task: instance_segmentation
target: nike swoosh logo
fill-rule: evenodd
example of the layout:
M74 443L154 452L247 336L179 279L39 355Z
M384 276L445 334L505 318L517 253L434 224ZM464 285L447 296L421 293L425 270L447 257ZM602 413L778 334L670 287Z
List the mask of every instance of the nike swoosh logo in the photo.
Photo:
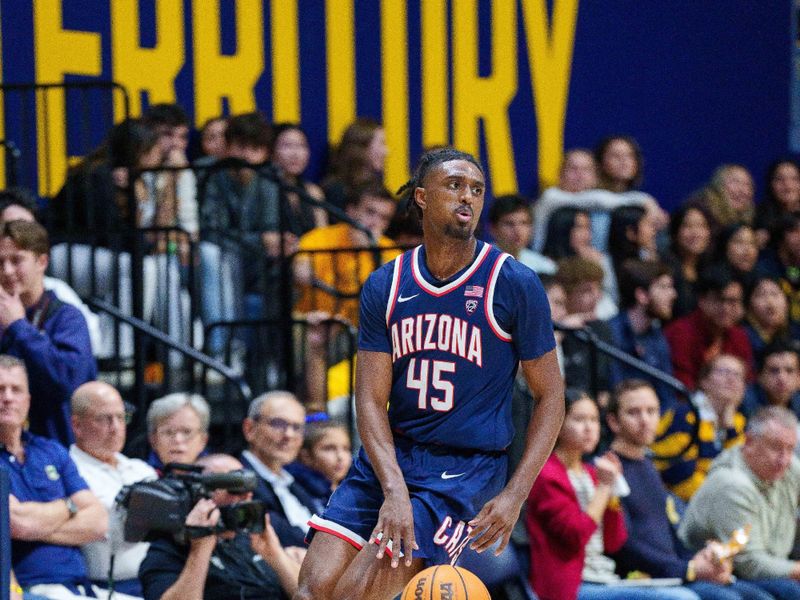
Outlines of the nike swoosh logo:
M460 477L464 475L466 473L448 474L446 471L441 474L441 478L445 480Z
M399 296L397 301L398 303L402 303L410 300L417 297L419 294L418 292L417 294L410 296L407 297Z

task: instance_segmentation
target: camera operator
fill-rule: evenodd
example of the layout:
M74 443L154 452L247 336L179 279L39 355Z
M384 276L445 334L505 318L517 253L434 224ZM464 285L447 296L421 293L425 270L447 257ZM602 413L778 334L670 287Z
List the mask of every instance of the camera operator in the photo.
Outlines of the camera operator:
M226 531L195 537L186 544L181 544L173 538L162 538L152 542L139 571L145 600L257 598L262 599L283 599L291 597L296 590L300 565L284 551L266 516L264 532L246 534L240 531ZM184 524L191 528L214 528L220 520L219 507L250 500L253 493L236 494L225 490L215 490L210 499L200 499L187 516ZM200 458L196 464L204 466L204 473L226 473L243 469L242 464L229 455L215 454Z

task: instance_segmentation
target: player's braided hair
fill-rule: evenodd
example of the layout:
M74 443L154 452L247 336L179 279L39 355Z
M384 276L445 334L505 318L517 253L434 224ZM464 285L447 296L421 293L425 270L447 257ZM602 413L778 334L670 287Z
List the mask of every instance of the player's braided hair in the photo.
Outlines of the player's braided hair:
M398 189L397 195L401 203L405 203L406 211L415 210L418 218L422 217L422 210L414 201L414 192L417 187L424 187L423 183L429 172L439 164L455 160L465 160L476 166L483 175L483 169L475 157L467 153L448 146L431 149L425 152L418 161L411 179Z

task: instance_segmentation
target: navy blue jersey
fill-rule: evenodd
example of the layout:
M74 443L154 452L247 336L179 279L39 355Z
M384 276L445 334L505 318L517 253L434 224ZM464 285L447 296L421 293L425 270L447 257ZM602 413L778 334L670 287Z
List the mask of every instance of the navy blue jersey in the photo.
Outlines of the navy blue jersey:
M427 269L423 245L411 250L374 272L364 285L361 297L359 349L390 353L393 364L393 377L389 408L389 421L393 432L417 442L488 451L502 450L510 443L513 433L511 418L511 398L513 382L519 361L538 358L555 347L547 297L535 273L506 254L483 242L478 242L473 262L446 282L438 282Z

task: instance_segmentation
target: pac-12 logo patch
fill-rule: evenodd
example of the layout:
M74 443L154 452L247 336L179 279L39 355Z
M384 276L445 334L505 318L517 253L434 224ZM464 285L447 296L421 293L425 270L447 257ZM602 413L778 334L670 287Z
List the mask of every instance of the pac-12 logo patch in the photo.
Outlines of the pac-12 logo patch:
M479 302L475 299L468 299L465 303L465 307L468 314L473 314L477 308Z

